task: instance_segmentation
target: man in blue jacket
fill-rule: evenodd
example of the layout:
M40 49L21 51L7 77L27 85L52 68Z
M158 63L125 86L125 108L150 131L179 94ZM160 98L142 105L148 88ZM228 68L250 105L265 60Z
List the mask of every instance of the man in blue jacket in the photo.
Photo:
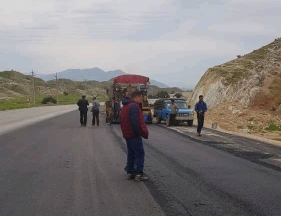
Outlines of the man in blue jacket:
M127 165L126 169L127 173L127 180L134 179L138 181L148 180L148 178L143 175L144 161L145 151L144 151L142 138L148 139L148 132L146 124L145 124L143 115L141 110L139 106L143 99L143 95L140 91L136 91L132 93L131 98L125 96L122 101L123 106L121 110L121 124L120 122L123 137L126 141L127 147ZM136 169L134 169L134 165L136 165Z
M200 95L199 97L199 101L196 103L195 108L196 109L194 109L197 114L197 132L198 136L201 136L201 131L203 127L204 123L204 117L205 113L207 110L207 106L205 102L203 100L203 95Z

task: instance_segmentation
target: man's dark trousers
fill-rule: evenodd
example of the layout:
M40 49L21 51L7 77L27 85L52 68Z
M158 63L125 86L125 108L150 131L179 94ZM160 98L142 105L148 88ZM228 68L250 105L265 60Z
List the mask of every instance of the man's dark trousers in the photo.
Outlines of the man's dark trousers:
M171 112L169 122L170 127L171 126L175 126L175 124L176 114L172 114Z
M95 118L97 121L97 125L99 125L99 110L93 110L93 116L92 121L92 125L95 125Z
M202 112L201 114L197 113L197 132L200 133L201 133L201 131L203 127L204 123L204 115Z
M135 138L130 138L126 139L127 147L127 173L130 174L143 174L144 162L144 158L145 154L143 146L142 137L133 137ZM136 166L136 170L134 173L134 163Z
M80 111L80 121L81 125L85 125L86 127L87 121L87 111Z

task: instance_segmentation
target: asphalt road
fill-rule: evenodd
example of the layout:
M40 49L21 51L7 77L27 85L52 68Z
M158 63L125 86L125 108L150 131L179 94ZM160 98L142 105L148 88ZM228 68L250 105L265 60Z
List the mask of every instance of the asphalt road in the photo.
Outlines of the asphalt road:
M0 140L0 216L22 215L35 216L100 215L104 216L119 215L149 216L168 215L224 216L237 215L256 215L277 216L281 215L281 172L235 156L231 154L180 135L157 125L148 125L150 134L149 140L145 140L144 144L146 152L145 171L150 178L147 182L128 181L123 169L126 161L125 148L125 143L121 136L120 125L107 125L102 114L100 127L90 125L90 113L87 127L80 127L78 110L2 135Z

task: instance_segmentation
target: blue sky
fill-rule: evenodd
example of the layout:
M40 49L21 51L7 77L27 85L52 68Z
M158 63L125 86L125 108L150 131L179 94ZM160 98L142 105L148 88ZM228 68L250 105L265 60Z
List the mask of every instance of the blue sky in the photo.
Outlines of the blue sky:
M199 0L195 1L179 0L129 0L82 0L78 1L70 0L62 0L34 1L3 0L0 10L0 70L7 70L12 69L27 73L33 69L38 74L45 74L58 72L71 68L87 68L98 67L106 71L120 69L126 72L146 75L152 78L172 85L176 84L182 87L194 87L208 68L225 62L272 42L276 38L280 37L281 1L275 0L235 0L231 1L217 0L208 1Z

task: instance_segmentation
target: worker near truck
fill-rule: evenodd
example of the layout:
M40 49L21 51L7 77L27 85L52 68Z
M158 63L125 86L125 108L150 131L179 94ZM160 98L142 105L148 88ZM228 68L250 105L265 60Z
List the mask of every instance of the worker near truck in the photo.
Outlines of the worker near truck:
M174 101L174 99L171 99L171 111L169 121L169 126L175 126L175 122L176 116L178 112L179 109L177 105Z
M127 173L127 180L134 179L137 181L141 181L149 179L143 174L145 151L144 151L142 138L148 139L148 130L146 125L144 121L143 115L139 105L142 102L143 98L142 92L138 91L134 91L130 97L124 97L122 101L123 106L121 110L121 124L120 122L123 137L126 141L127 147L127 165L126 169ZM134 169L134 165L136 165L136 170Z
M204 119L205 113L207 110L207 105L203 100L203 95L201 95L199 96L199 100L195 105L195 109L194 109L197 114L197 135L200 136L201 136L201 131L203 127L204 123Z
M97 121L97 126L99 126L99 114L100 102L95 98L97 97L93 97L92 108L92 115L93 113L92 121L92 125L94 126Z

